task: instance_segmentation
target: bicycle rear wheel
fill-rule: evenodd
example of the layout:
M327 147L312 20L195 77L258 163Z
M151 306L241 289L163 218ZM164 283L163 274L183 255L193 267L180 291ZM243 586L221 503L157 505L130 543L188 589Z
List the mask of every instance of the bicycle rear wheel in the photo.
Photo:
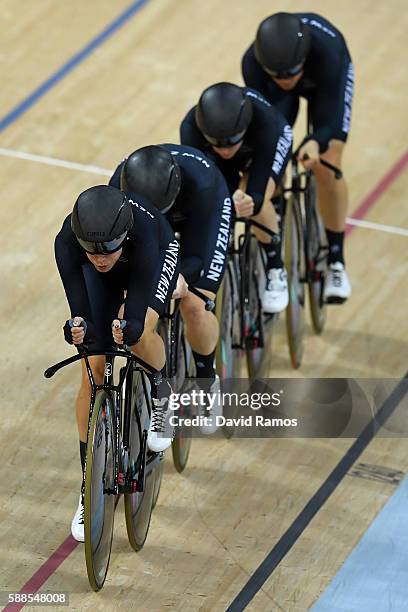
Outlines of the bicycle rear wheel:
M88 436L86 464L85 487L85 508L84 521L86 566L90 585L96 591L100 590L104 584L108 569L113 535L114 515L116 496L106 491L114 488L114 463L115 447L114 424L115 406L112 396L104 391L97 391Z
M178 392L183 393L189 384L189 380L195 376L195 367L191 349L185 339L181 322L180 323L178 333L177 374L176 372L177 388ZM191 449L192 435L191 427L184 426L176 426L174 439L172 443L172 455L175 468L180 473L184 470L187 464L189 455ZM191 417L191 407L181 405L177 412L178 419L185 419Z
M306 205L307 251L308 288L310 309L313 328L316 334L320 334L323 330L326 319L326 305L324 301L324 288L327 264L327 250L326 235L317 207L317 196L315 179L312 174L309 178L309 188L305 195L306 199Z
M292 367L297 368L301 365L304 347L304 287L302 280L304 273L304 253L303 230L301 213L299 201L296 197L292 196L286 203L284 237L285 266L287 271L288 277L289 302L286 312L286 324L289 350Z
M156 463L160 456L147 452L147 431L150 418L140 372L134 372L133 381L133 391L129 438L129 471L127 475L127 481L132 483L132 492L125 492L124 497L126 526L130 545L136 552L143 548L148 533L153 505L156 474L155 470L158 466L151 464Z
M161 459L159 464L155 470L155 480L153 496L153 502L152 506L154 510L157 503L161 487L162 479L164 468L163 459L162 461Z

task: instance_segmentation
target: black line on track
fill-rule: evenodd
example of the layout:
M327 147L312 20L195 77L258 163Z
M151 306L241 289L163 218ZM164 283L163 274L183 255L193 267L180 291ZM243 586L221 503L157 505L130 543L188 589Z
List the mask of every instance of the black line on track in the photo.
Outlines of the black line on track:
M406 382L408 375L408 371L382 405L378 411L320 487L272 549L228 607L226 612L242 612L258 592L296 542L311 521L334 491L353 465L376 435L379 430L387 421L404 397L408 390Z

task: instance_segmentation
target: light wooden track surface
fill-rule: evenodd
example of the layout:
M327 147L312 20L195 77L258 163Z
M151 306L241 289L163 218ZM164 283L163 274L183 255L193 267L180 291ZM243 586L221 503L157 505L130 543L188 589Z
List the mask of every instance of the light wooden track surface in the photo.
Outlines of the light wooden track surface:
M80 191L107 178L2 156L0 161L2 251L1 270L0 375L1 379L0 482L0 589L18 590L68 535L80 483L78 445L73 406L79 374L78 368L62 372L49 382L41 377L45 367L73 352L63 341L61 326L69 314L53 256L53 238ZM118 508L112 557L107 582L101 594L92 593L87 582L82 546L77 548L46 583L43 589L70 591L71 610L111 610L224 610L350 446L352 440L271 440L195 441L186 475L175 474L168 457L165 478L145 549L136 556L127 543L122 510ZM252 39L259 21L275 10L305 10L305 3L231 0L154 0L0 135L0 147L111 168L128 152L147 143L177 142L179 122L207 84L221 80L240 81L240 56ZM407 237L356 227L347 241L347 259L354 292L348 304L330 309L327 328L321 338L308 334L304 362L298 373L290 369L282 319L276 327L270 376L401 377L407 370ZM356 67L356 90L352 128L344 166L350 189L350 214L405 151L407 140L405 61L407 19L405 5L399 0L374 4L366 0L309 3L307 9L325 15L345 33ZM4 61L0 99L0 112L3 117L129 6L123 1L96 0L63 2L2 0L0 53ZM248 607L257 611L305 611L315 601L393 491L392 485L347 476ZM373 222L408 228L407 175L402 174L365 216ZM408 465L406 440L381 438L372 442L359 460L363 462L407 471Z

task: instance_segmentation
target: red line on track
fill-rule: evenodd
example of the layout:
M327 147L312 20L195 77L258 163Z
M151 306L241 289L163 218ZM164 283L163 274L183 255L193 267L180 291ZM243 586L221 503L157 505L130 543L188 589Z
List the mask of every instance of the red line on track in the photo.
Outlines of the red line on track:
M350 215L355 219L362 219L381 196L391 185L403 171L408 163L408 150L401 157L383 177L370 193L364 198L356 210ZM356 226L348 225L346 229L346 235L350 234Z
M57 569L70 554L77 547L78 543L70 535L61 545L43 564L33 575L25 585L20 589L19 593L35 593ZM392 184L403 171L408 163L408 150L402 156L391 168L374 188L362 201L356 210L352 215L354 219L362 219L368 211L380 197ZM9 604L3 610L3 612L19 612L26 604L21 603L17 604ZM346 234L350 234L355 226L347 226L346 230Z
M77 546L78 542L70 535L48 559L43 564L24 585L20 590L18 594L36 593L46 581L50 577ZM30 605L28 601L27 603L16 603L8 604L3 610L3 612L18 612L26 605ZM34 601L32 605L36 605Z

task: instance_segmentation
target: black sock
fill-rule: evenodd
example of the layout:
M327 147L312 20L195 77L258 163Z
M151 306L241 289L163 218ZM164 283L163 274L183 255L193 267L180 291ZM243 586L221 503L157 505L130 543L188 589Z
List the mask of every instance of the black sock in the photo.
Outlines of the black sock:
M267 269L276 268L282 268L283 264L281 256L281 243L280 236L277 234L275 232L270 243L261 243L261 245L264 250L267 257Z
M344 232L335 232L331 230L326 229L326 234L329 246L329 250L328 261L329 264L337 262L341 262L344 266L343 243L344 245Z
M169 399L171 392L172 394L172 389L170 384L167 378L167 374L164 367L161 371L162 378L158 384L153 382L151 385L151 398L154 400L158 400L159 402L165 398Z
M215 349L211 354L207 355L202 355L194 351L193 352L193 356L195 361L197 372L197 378L215 378L214 360L215 356Z
M82 471L83 473L85 469L86 453L87 447L87 443L80 440L79 445L80 443L80 457L82 469Z

